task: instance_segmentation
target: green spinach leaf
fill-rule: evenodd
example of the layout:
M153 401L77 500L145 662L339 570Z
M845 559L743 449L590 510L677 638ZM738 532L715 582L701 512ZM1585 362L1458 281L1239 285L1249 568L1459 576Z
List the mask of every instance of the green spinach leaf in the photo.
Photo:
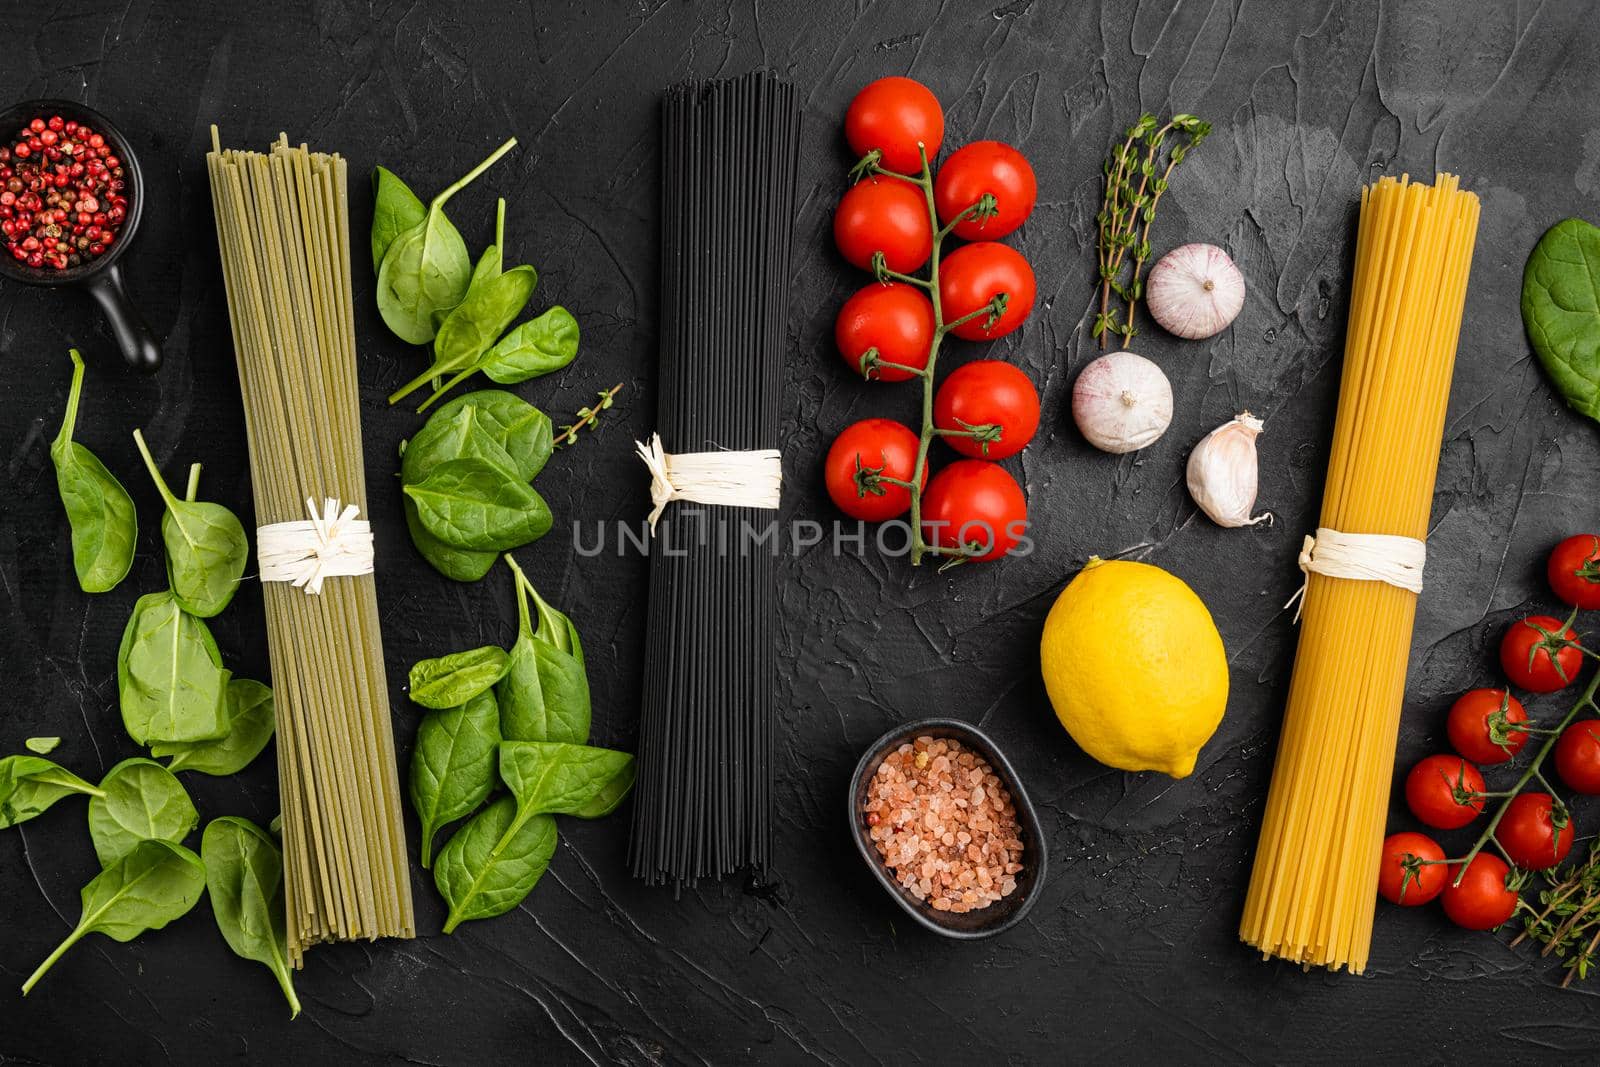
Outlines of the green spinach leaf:
M497 203L496 237L494 243L481 254L475 266L469 284L469 293L472 287L498 276L503 270L504 230L506 201L501 197Z
M440 541L427 531L417 514L416 505L409 497L402 497L402 504L405 521L415 546L424 559L443 575L458 582L472 582L483 578L493 566L496 556L494 551L478 552L455 548Z
M523 323L507 334L487 352L474 368L499 384L517 384L564 368L574 360L578 352L580 333L577 321L565 308L556 305L534 319Z
M498 708L493 693L487 690L458 707L431 712L425 716L419 728L410 767L409 795L421 825L421 862L425 870L431 865L434 840L440 828L476 810L487 798L497 781L496 752L500 741Z
M420 661L409 671L409 688L412 701L424 707L439 710L457 707L490 689L504 674L509 662L507 652L495 646L483 647Z
M58 491L68 517L73 548L73 562L80 588L89 593L101 593L115 588L131 569L137 538L137 518L134 503L120 482L89 449L73 440L85 370L81 356L75 348L69 352L74 367L66 411L59 431L49 450L56 474Z
M434 341L434 360L428 368L388 397L389 403L394 404L432 379L457 372L464 372L438 388L418 409L424 410L472 371L479 357L492 346L527 303L537 282L537 272L530 266L523 265L485 278L470 286L464 298L442 321Z
M371 247L374 271L378 271L389 248L399 234L413 228L425 220L427 208L403 180L382 166L374 169L373 179L375 198L374 216L371 234Z
M35 737L26 738L23 745L31 752L42 755L46 755L54 751L60 744L62 739L58 736L42 737Z
M218 665L215 643L203 621L183 611L169 590L145 595L135 605L125 630L118 660L118 694L124 725L131 737L142 746L158 741L198 741L223 737L228 731L226 696L229 673Z
M478 455L489 458L493 456L463 447L468 439L465 427L487 434L512 461L512 469L523 481L532 481L543 468L553 451L553 429L548 416L516 395L505 390L479 390L454 399L441 406L417 435L403 458L402 481L411 484L419 483L439 462ZM462 412L469 410L470 420L461 423ZM442 438L453 443L448 447L439 447L446 442L434 439Z
M202 858L206 884L218 928L235 955L264 964L272 972L291 1008L291 1019L302 1009L294 989L288 958L281 851L271 837L251 821L227 815L209 822L202 836Z
M562 814L591 819L612 813L630 790L635 778L634 757L627 753L591 746L559 743L505 741L500 747L500 774L518 801L519 815Z
M447 201L517 144L512 137L471 171L436 196L429 204L423 220L396 235L384 254L379 270L377 300L383 320L396 335L413 344L428 343L435 338L439 316L458 305L466 295L473 270L463 238L443 212Z
M547 869L558 841L554 819L546 815L522 816L513 797L503 797L473 817L453 835L440 854L434 868L435 883L449 908L443 931L450 934L464 921L490 918L512 910L527 897Z
M579 639L570 619L543 601L509 553L504 557L514 576L519 618L519 637L509 652L510 663L505 677L495 686L500 709L502 735L506 740L563 742L580 746L588 740L591 718L591 700ZM529 605L530 596L537 605L539 625L535 631Z
M449 546L482 551L503 551L529 543L547 534L554 520L545 501L530 485L495 464L476 458L463 458L439 464L420 483L405 485L402 491L416 503L420 521L431 534Z
M35 756L14 755L0 759L0 829L5 829L36 817L62 798L75 793L98 797L104 795L100 789L50 760Z
M160 929L191 911L206 888L205 869L200 859L187 849L164 840L146 840L90 881L81 892L82 908L79 924L26 981L21 988L25 996L71 947L88 934L97 932L123 943L149 930Z
M162 758L172 757L166 767L170 771L193 771L219 777L232 775L248 766L262 751L275 732L275 711L272 689L252 679L233 678L227 684L225 695L229 731L219 739L193 742L159 742L151 745L152 755Z
M466 458L482 459L506 472L511 477L518 479L517 464L479 415L478 409L469 406L458 409L450 419L431 419L408 445L402 458L401 477L403 485L421 484L439 466L452 460Z
M102 867L109 867L131 852L142 840L157 839L179 843L198 825L198 812L184 788L166 768L148 759L134 758L116 764L101 782L102 796L92 798L88 807L88 822L91 839Z
M174 495L161 475L140 431L133 431L136 444L167 508L161 524L170 589L186 613L205 619L221 612L235 595L248 559L249 543L239 518L221 504L181 499ZM191 472L191 490L195 482Z
M1560 393L1573 410L1600 421L1600 229L1580 218L1563 219L1544 234L1530 255L1524 270L1521 304L1524 325L1535 352Z

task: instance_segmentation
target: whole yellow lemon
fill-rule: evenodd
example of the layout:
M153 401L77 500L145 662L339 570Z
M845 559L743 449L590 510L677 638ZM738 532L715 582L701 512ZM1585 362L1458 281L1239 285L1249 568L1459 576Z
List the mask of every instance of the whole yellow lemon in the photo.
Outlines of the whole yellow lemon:
M1192 773L1198 752L1215 731L1225 711L1229 684L1228 666L1222 641L1207 607L1185 582L1157 566L1131 561L1103 561L1095 556L1060 594L1045 623L1041 645L1041 667L1048 694L1061 724L1087 753L1104 764L1128 771L1156 770L1180 779Z

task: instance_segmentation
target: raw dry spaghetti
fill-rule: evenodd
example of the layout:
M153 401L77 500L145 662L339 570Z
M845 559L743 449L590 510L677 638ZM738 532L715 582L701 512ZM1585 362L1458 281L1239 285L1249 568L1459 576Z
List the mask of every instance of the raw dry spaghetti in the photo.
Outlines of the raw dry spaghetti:
M338 501L365 511L366 495L356 378L346 172L343 158L289 146L284 136L266 153L221 149L215 126L208 166L247 429L257 520L262 526L307 520L307 502ZM289 946L297 967L307 946L323 941L415 935L409 873L373 577L329 576L316 594L283 581L263 583L276 707Z
M1240 932L1241 938L1270 956L1361 973L1369 951L1382 839L1418 593L1385 581L1337 577L1308 572L1300 637L1283 729ZM1342 381L1320 526L1346 535L1378 534L1425 540L1479 211L1478 197L1460 190L1458 177L1440 173L1433 187L1387 177L1363 190Z
M650 884L688 885L748 867L765 869L771 850L771 737L774 697L776 539L756 542L774 523L774 479L753 478L745 456L749 506L695 503L661 494L651 553L648 632L630 863L634 874ZM675 455L726 450L767 453L772 468L779 434L801 107L793 85L763 72L734 79L684 82L667 90L662 109L662 298L657 424L663 451ZM705 459L683 459L705 474Z

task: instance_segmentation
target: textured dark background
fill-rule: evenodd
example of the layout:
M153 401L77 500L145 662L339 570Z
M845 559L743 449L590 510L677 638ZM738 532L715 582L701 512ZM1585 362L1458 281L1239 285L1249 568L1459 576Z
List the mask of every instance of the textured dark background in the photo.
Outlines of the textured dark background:
M169 358L150 380L126 372L84 298L0 286L0 679L0 752L37 733L66 737L55 757L92 778L133 751L115 712L114 650L131 602L161 582L157 500L128 437L141 424L168 470L203 459L206 494L250 514L245 448L202 158L213 121L230 145L264 147L280 130L351 159L357 231L369 221L364 176L382 161L428 196L512 132L524 146L451 206L474 248L490 237L494 195L508 197L511 256L540 267L539 303L564 302L582 321L585 351L567 372L519 390L561 420L603 386L627 383L609 422L539 479L562 521L522 557L539 587L579 622L588 652L599 742L630 746L636 733L646 568L640 558L577 559L567 522L640 518L646 486L630 442L650 430L657 279L657 89L677 79L772 67L800 84L806 116L788 358L787 514L832 519L816 473L831 435L866 414L914 415L913 393L853 381L830 347L832 315L860 279L831 250L829 213L843 186L842 111L857 87L885 73L918 76L946 103L950 145L985 136L1020 143L1039 172L1040 204L1019 238L1040 279L1040 304L1026 327L995 347L1040 383L1046 418L1038 440L1012 467L1028 487L1038 553L941 577L875 556L810 551L781 565L776 893L752 896L735 880L674 899L624 875L626 814L590 826L567 820L552 871L518 912L444 938L432 883L418 878L419 940L317 949L298 983L307 1011L292 1026L267 972L228 954L206 908L129 946L91 937L24 1003L15 987L76 919L78 888L96 871L78 801L0 837L0 1061L179 1060L250 1055L456 1063L498 1060L882 1062L915 1059L1270 1061L1336 1059L1579 1061L1600 1046L1594 990L1559 993L1549 967L1491 937L1452 930L1438 911L1381 910L1367 977L1330 976L1254 959L1235 934L1291 662L1294 555L1317 509L1334 406L1358 184L1383 173L1459 169L1485 205L1442 461L1399 763L1443 746L1442 713L1455 691L1493 677L1488 647L1512 612L1546 602L1539 558L1557 536L1595 526L1596 428L1561 409L1528 353L1516 309L1522 260L1546 225L1594 209L1600 178L1594 19L1581 3L1007 3L275 4L179 5L69 1L8 15L0 100L65 95L106 110L133 136L151 185L143 231L124 265ZM845 831L845 784L861 748L893 723L941 712L981 722L1006 748L1040 807L1053 850L1050 884L1026 924L993 942L957 946L910 927L861 870ZM1157 251L1194 239L1230 248L1252 287L1239 321L1213 342L1179 343L1153 330L1137 344L1172 376L1180 412L1165 438L1133 458L1094 454L1072 428L1065 404L1086 343L1099 163L1112 136L1142 109L1195 111L1217 131L1181 170L1156 225ZM1213 609L1234 665L1228 714L1189 780L1113 772L1090 762L1056 725L1037 677L1036 637L1055 592L1091 552L1145 558L1185 577ZM407 752L415 723L399 684L415 658L512 636L515 611L503 576L461 587L436 576L412 553L400 522L394 450L420 420L381 399L422 364L377 321L368 269L357 262L363 413L397 734ZM80 436L122 476L142 508L141 553L129 581L97 599L77 591L47 452L66 394L69 344L91 362ZM1182 459L1201 434L1245 406L1264 416L1261 499L1278 524L1225 532L1198 515L1182 487ZM270 758L233 782L187 777L205 816L276 812ZM266 676L260 594L246 589L213 628L239 674Z

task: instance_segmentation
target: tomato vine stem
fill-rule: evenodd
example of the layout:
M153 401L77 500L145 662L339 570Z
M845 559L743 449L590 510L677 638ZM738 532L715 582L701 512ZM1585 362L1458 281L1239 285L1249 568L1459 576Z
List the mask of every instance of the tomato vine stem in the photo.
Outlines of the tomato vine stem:
M1443 861L1450 864L1460 864L1453 885L1459 885L1471 861L1492 841L1500 848L1495 832L1514 799L1536 778L1555 798L1557 793L1546 783L1541 771L1542 765L1557 743L1559 735L1586 709L1600 715L1600 704L1596 704L1596 695L1600 690L1600 670L1596 670L1578 699L1557 726L1546 738L1514 786L1503 794L1494 794L1504 797L1491 819L1467 854L1461 859Z
M922 381L922 421L917 456L909 482L878 475L878 481L905 487L911 496L911 564L918 567L926 555L949 557L946 567L987 552L989 545L943 546L929 542L924 536L922 520L922 497L929 450L935 436L966 436L983 439L989 428L979 427L961 431L941 430L934 425L933 414L936 362L944 336L958 326L981 317L995 318L1003 314L1009 294L999 292L989 304L946 324L938 281L942 245L962 220L994 213L996 199L987 193L941 226L935 201L932 174L925 143L919 142L920 171L916 176L889 170L879 165L879 155L875 150L866 154L851 170L851 177L878 176L899 180L918 187L923 194L933 235L928 278L920 278L887 269L882 251L874 253L872 264L873 275L881 282L891 279L922 288L928 293L934 314L934 328L925 365L919 369L883 362L873 364L908 371ZM868 369L867 357L862 355L863 370Z

